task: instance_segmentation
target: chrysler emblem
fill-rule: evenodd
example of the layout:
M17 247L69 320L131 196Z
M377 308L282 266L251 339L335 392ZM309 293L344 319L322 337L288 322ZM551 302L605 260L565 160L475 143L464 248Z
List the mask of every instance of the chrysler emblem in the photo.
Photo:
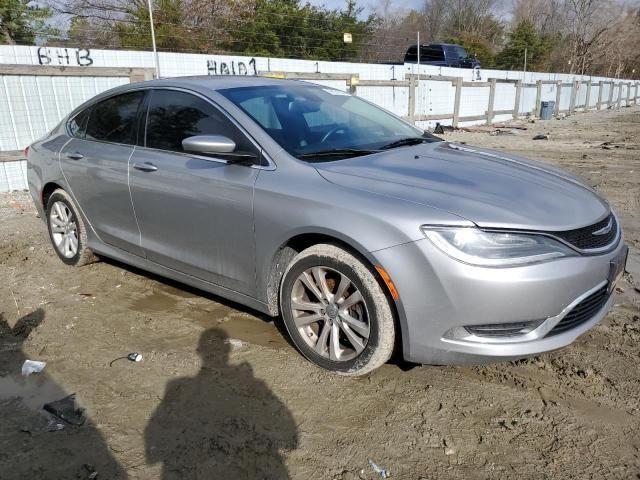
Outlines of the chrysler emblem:
M601 236L607 234L611 231L612 225L612 218L609 218L609 220L606 226L600 229L593 232L592 231L592 235L597 236Z

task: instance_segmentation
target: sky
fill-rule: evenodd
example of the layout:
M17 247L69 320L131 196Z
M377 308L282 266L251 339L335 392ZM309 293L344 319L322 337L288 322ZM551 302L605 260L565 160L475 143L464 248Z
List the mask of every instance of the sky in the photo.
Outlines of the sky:
M424 5L425 0L391 0L392 7L397 11L421 10ZM346 4L348 0L301 0L301 3L309 2L311 5L324 6L332 10L341 10ZM495 13L500 17L507 19L510 17L510 8L513 6L511 0L498 0L495 5ZM380 0L357 0L357 5L364 8L363 17L365 17L374 10L376 6L380 4ZM617 0L620 1L629 1L627 0ZM640 0L632 0L635 1L640 1Z
M397 6L396 10L402 10L406 11L413 10L421 10L425 4L424 0L392 0L391 4ZM301 3L309 2L310 4L318 6L323 6L329 9L341 9L346 5L346 0L301 0ZM496 13L501 17L505 18L509 17L509 7L512 6L510 0L498 0L495 5ZM364 7L363 16L365 16L372 12L380 2L379 0L357 0L357 5L363 7Z
M329 9L340 9L344 7L346 3L346 0L307 0L313 5L320 6L324 6ZM407 10L412 9L419 9L424 5L424 0L404 0L402 3L402 8ZM378 2L375 0L358 0L357 3L360 6L365 8L364 15L369 14ZM401 3L397 0L394 0L396 4ZM303 4L305 0L302 0Z

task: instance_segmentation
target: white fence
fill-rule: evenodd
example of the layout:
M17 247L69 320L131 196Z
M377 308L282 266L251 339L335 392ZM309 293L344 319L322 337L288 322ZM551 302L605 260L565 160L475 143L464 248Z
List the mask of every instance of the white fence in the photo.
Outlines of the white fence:
M435 123L462 125L502 121L538 112L542 101L556 101L556 114L634 104L638 96L638 81L560 74L490 70L482 70L479 77L473 70L408 64L400 65L348 63L256 57L169 53L158 53L159 72L161 77L196 75L267 75L301 79L352 92L414 122L424 128L434 127ZM155 68L153 52L100 50L27 46L0 46L0 151L21 150L53 127L72 109L98 93L118 85L151 77ZM0 191L4 190L2 178L8 178L5 167L5 175L0 174Z
M0 192L14 191L21 190L25 190L28 188L27 181L27 162L24 160L19 160L15 161L0 161Z

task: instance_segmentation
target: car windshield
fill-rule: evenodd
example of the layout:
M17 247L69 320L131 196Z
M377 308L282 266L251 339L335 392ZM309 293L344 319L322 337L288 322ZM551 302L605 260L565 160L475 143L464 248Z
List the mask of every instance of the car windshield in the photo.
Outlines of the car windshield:
M394 148L424 142L441 140L405 122L377 107L356 97L335 89L301 85L243 87L220 90L219 92L239 107L264 129L270 136L290 154L307 161L325 161L373 153L385 148Z

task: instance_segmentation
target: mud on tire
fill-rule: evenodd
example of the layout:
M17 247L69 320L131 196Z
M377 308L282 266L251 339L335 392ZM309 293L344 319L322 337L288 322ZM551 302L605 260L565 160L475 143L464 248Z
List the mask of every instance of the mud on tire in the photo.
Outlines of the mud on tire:
M74 202L68 193L62 189L56 189L48 198L45 212L47 225L50 239L54 250L58 256L65 264L73 266L81 266L95 262L99 259L92 251L87 248L87 243L86 226ZM57 202L65 205L70 213L72 219L75 224L77 239L77 250L73 256L65 256L60 250L55 241L52 220L52 210Z
M307 359L321 367L343 375L357 376L370 372L387 362L393 353L395 342L395 327L393 314L388 298L373 272L358 258L342 248L329 244L318 244L301 252L293 258L283 277L280 293L280 306L285 325L294 344ZM351 328L344 329L343 313L352 313L341 308L347 304L349 297L344 297L340 290L340 283L345 276L350 282L346 295L353 295L357 290L361 295L362 301L358 303L359 311L352 314L363 319L365 314L369 325L368 336L362 350L358 352L362 344L353 349L352 353L344 359L330 358L331 354L327 351L331 346L332 337L328 338L329 347L320 346L324 327L327 322L330 326L337 321L328 314L338 319L336 330L341 341L349 344L348 332ZM321 285L317 290L310 284L318 275L318 266L325 274L327 296L323 295L321 281L315 285ZM317 302L327 308L319 309L315 303L312 310L301 313L299 306L310 306L308 302ZM311 326L301 324L312 317L306 315L319 316L323 318ZM333 307L331 301L318 300L318 295L334 299ZM353 322L353 317L349 315L347 320L358 327L363 323ZM340 306L339 313L335 313L335 306Z

